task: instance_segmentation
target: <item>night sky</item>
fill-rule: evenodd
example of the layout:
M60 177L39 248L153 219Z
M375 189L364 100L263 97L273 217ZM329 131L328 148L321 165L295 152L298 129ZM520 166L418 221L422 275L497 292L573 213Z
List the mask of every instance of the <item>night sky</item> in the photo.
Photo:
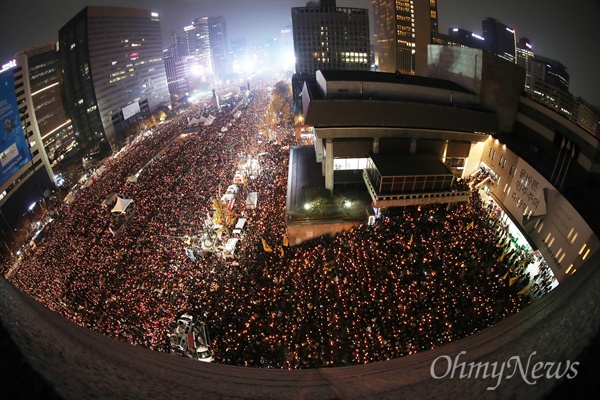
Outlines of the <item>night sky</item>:
M66 22L87 5L128 6L156 11L160 14L164 45L168 44L171 29L190 24L196 17L222 15L226 18L229 40L245 36L249 44L263 42L268 38L277 37L281 28L291 24L290 8L304 6L306 0L88 0L0 0L0 64L11 60L17 51L58 39L58 31ZM526 36L532 41L534 51L543 56L559 61L566 66L570 75L570 90L574 95L583 97L587 102L600 106L600 74L597 70L600 66L600 1L596 0L438 0L439 32L447 33L449 27L460 27L481 34L481 21L487 17L492 17L515 29L518 37ZM337 0L337 6L369 8L372 20L371 0Z

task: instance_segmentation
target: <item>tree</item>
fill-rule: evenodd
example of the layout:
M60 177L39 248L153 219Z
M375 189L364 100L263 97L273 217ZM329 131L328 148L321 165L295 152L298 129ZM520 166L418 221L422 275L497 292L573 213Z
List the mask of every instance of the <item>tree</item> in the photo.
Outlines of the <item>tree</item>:
M291 118L292 102L292 92L291 87L286 81L280 81L275 84L271 101L267 114L267 125L272 127L278 124L282 119Z

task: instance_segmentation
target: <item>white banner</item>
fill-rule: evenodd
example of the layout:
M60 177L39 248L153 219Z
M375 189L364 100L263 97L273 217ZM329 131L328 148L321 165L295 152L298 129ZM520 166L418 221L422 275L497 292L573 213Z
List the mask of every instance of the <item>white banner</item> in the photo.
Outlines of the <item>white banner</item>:
M544 197L544 188L553 188L549 182L526 162L519 158L515 175L512 181L511 191L508 197L505 201L507 206L516 218L520 217L531 212L533 216L540 216L546 214L546 201Z

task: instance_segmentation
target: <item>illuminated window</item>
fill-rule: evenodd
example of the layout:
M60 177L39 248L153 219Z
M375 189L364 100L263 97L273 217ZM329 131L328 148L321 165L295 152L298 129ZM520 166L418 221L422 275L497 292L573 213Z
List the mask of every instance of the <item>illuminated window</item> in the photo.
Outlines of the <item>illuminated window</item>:
M578 236L578 234L576 231L572 239L571 240L571 244L573 244Z
M591 249L588 248L588 249L585 254L582 258L582 260L585 260L589 254Z

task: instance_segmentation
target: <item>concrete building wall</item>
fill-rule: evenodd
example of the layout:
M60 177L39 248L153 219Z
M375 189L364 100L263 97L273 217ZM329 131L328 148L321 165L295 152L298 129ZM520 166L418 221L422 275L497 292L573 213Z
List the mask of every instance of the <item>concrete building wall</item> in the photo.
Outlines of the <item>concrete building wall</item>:
M586 221L559 191L527 162L518 156L497 139L490 138L486 141L481 161L498 175L498 179L489 183L488 186L493 196L542 254L559 282L563 280L582 266L585 260L600 249L600 241Z
M479 97L479 104L495 112L498 119L498 128L500 132L512 132L519 103L519 99L525 85L525 69L515 64L479 49L452 46L430 45L428 49L428 71L429 77L449 80L476 92Z
M352 228L362 223L367 222L366 215L364 221L333 221L321 223L315 223L315 221L311 221L306 223L296 223L288 224L288 238L290 245L296 245L308 240L325 235L332 235Z

